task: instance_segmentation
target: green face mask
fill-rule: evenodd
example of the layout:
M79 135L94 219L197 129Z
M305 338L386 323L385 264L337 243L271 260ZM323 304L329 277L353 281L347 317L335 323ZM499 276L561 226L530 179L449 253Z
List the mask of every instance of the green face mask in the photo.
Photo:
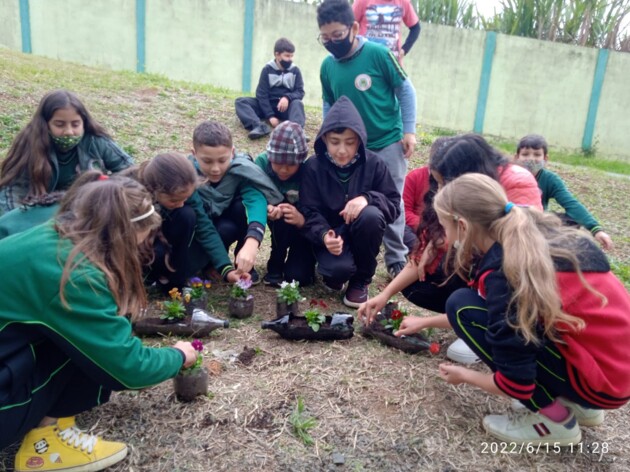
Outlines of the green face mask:
M57 137L52 135L50 135L56 149L61 152L65 153L71 150L79 144L83 137L83 135L75 136L65 136Z

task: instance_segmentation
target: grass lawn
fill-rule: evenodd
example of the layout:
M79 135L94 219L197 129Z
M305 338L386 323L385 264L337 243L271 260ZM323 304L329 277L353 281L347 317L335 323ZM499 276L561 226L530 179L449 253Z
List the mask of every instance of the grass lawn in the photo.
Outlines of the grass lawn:
M557 471L630 471L630 429L627 409L609 412L603 426L582 429L584 444L606 444L606 454L593 454L580 450L518 452L508 448L494 453L496 445L480 425L484 415L508 411L509 401L490 397L468 386L451 386L441 381L436 370L445 357L446 348L455 338L454 333L438 329L433 337L443 346L437 355L408 355L362 337L355 322L356 334L351 340L331 343L288 342L260 328L260 322L275 316L275 290L260 285L254 289L256 308L253 318L232 322L230 329L214 331L205 341L212 374L209 395L188 404L175 400L170 382L143 391L114 393L110 402L78 417L78 422L109 438L130 444L129 458L108 470L117 471L415 471L517 471L534 470ZM76 91L93 115L136 160L141 161L165 151L189 152L193 128L205 119L220 120L232 128L236 147L255 156L265 148L266 140L249 141L234 113L235 92L171 80L156 76L89 68L0 49L0 157L5 155L15 134L27 123L45 92L59 87ZM582 158L570 163L564 154L552 157L550 168L560 174L613 238L616 247L609 254L616 272L630 288L630 238L628 234L630 178L611 174L612 168L566 165L609 161L603 156ZM426 163L428 149L434 138L447 131L418 129L418 146L410 163L411 169ZM218 316L226 316L228 286L217 284L212 290L210 306ZM302 291L306 298L324 299L335 309L346 310L337 298L325 292L319 284ZM307 134L314 139L321 121L320 109L307 108ZM388 282L382 261L370 290L374 295ZM12 470L15 447L0 452L0 470ZM256 355L248 366L233 359L246 348L255 349ZM262 248L257 266L263 275L269 244ZM149 344L172 343L174 338L146 339ZM414 314L429 314L417 308L405 305ZM621 162L618 173L628 174L626 164ZM510 152L508 144L490 140Z

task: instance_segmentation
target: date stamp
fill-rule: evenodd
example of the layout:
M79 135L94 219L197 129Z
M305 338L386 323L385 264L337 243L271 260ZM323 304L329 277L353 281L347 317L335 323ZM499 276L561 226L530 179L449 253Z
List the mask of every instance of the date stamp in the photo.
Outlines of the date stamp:
M526 442L522 443L497 441L482 442L480 453L496 455L499 454L528 454L532 455L541 454L569 454L579 454L587 456L593 461L600 462L609 462L614 461L614 456L611 456L611 450L610 445L606 442L582 442L574 445L564 446L557 442L539 443Z

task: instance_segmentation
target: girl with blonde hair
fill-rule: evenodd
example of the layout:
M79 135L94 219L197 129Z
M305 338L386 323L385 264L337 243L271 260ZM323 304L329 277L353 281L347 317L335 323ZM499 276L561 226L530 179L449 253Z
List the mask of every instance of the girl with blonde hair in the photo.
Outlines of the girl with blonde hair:
M487 432L503 441L536 444L573 445L581 440L580 426L595 426L603 421L603 409L617 409L630 400L630 351L626 348L630 333L630 297L626 289L610 270L606 257L587 233L562 225L557 216L515 205L509 201L499 183L486 175L466 174L446 185L435 197L434 206L449 243L449 252L454 252L452 271L463 276L471 271L473 258L478 258L473 287L456 290L446 302L446 315L423 318L406 316L396 336L407 335L429 327L451 327L493 372L489 374L450 364L440 364L440 376L451 384L468 383L491 393L510 397L525 407L516 415L490 415L484 418L483 425Z

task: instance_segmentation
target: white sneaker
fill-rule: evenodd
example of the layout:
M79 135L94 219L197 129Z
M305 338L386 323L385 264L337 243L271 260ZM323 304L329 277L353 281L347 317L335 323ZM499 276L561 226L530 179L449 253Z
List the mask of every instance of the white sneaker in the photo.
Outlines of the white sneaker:
M561 422L555 422L540 414L531 412L526 409L521 409L506 415L490 415L485 417L483 421L484 429L491 435L505 442L514 442L518 444L551 444L559 446L570 446L581 442L581 432L575 416L572 412L568 418Z
M605 417L605 413L603 410L591 409L585 408L562 397L558 397L558 400L574 414L580 426L597 426L603 423ZM511 399L511 409L517 411L527 408L517 399Z
M567 399L559 396L559 401L574 414L580 426L597 426L602 424L605 418L605 414L604 410L592 409L586 408L574 403Z
M446 356L450 359L459 363L466 364L473 364L481 361L478 357L468 346L462 339L458 339L450 345L447 350Z

